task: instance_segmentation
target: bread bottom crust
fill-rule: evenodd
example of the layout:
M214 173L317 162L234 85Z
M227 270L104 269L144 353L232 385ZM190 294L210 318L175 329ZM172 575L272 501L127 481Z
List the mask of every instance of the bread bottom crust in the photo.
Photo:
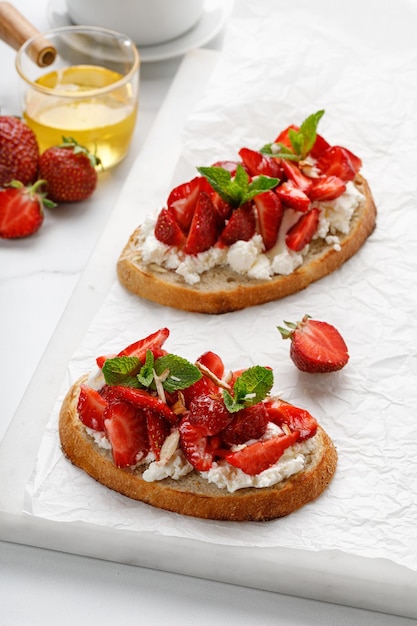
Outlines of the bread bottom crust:
M335 473L337 462L337 453L333 443L325 431L320 426L315 437L316 448L308 457L305 469L289 478L273 486L264 488L246 488L230 493L226 490L209 483L194 471L178 481L168 478L161 481L147 482L142 478L143 469L120 469L115 466L108 451L99 448L87 433L78 416L77 405L81 382L85 381L85 377L81 377L69 390L63 402L59 419L59 433L63 452L72 463L103 485L128 497L165 510L199 518L228 521L265 521L285 516L318 497L327 487Z
M150 266L143 263L137 245L140 227L131 235L118 260L117 271L120 282L131 292L141 297L160 304L187 311L211 314L221 314L272 301L282 298L302 290L312 283L333 272L356 253L373 231L376 223L376 209L368 182L359 174L354 181L357 188L364 196L364 201L356 210L352 218L349 233L339 236L341 250L335 250L333 246L320 241L313 242L303 264L289 275L277 275L268 280L251 279L228 268L222 267L214 268L202 274L200 282L189 286L181 276L172 271L159 267Z

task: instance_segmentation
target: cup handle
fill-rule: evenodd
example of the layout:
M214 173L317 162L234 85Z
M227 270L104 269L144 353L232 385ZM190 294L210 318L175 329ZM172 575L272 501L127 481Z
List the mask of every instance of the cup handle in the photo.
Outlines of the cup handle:
M40 33L14 6L7 2L0 2L0 3L0 39L13 48L13 49L18 50L24 42L33 36ZM33 61L40 67L45 67L53 63L56 56L56 49L45 39L41 38L31 46L29 53Z

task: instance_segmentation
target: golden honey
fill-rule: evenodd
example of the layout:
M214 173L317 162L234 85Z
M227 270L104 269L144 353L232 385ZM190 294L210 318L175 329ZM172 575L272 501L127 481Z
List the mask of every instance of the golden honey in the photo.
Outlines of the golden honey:
M54 90L53 94L31 89L27 92L24 115L26 121L36 134L41 152L51 146L61 144L63 137L72 137L99 157L105 169L112 167L122 160L127 152L134 129L137 115L137 99L130 82L116 86L123 76L114 71L98 66L80 65L65 68L45 74L36 80L36 85Z

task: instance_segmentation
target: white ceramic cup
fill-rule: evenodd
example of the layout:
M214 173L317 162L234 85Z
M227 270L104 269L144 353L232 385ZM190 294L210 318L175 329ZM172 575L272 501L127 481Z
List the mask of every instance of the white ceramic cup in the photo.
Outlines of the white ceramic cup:
M203 10L204 0L66 0L69 16L75 24L98 26L116 30L127 35L139 46L157 45L179 37L196 25L202 14Z

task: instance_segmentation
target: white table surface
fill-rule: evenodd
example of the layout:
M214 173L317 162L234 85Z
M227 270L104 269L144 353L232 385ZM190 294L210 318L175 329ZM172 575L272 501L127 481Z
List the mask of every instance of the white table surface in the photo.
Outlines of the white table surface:
M134 623L144 620L154 624L212 624L216 622L233 624L336 625L354 624L386 626L415 624L416 620L329 604L110 562L4 542L0 542L0 589L1 623L6 626L29 625L101 624ZM2 409L0 413L0 441L6 431L34 372L101 234L125 179L141 148L181 61L177 58L143 65L141 71L141 92L140 113L131 150L124 162L112 172L103 174L94 196L87 203L64 207L48 218L39 235L19 242L0 242L0 372ZM17 76L14 69L14 52L0 41L1 74L0 79L0 113L4 115L19 113ZM46 12L48 0L15 0L14 5L41 31L49 27ZM208 45L216 49L221 48L223 32Z

